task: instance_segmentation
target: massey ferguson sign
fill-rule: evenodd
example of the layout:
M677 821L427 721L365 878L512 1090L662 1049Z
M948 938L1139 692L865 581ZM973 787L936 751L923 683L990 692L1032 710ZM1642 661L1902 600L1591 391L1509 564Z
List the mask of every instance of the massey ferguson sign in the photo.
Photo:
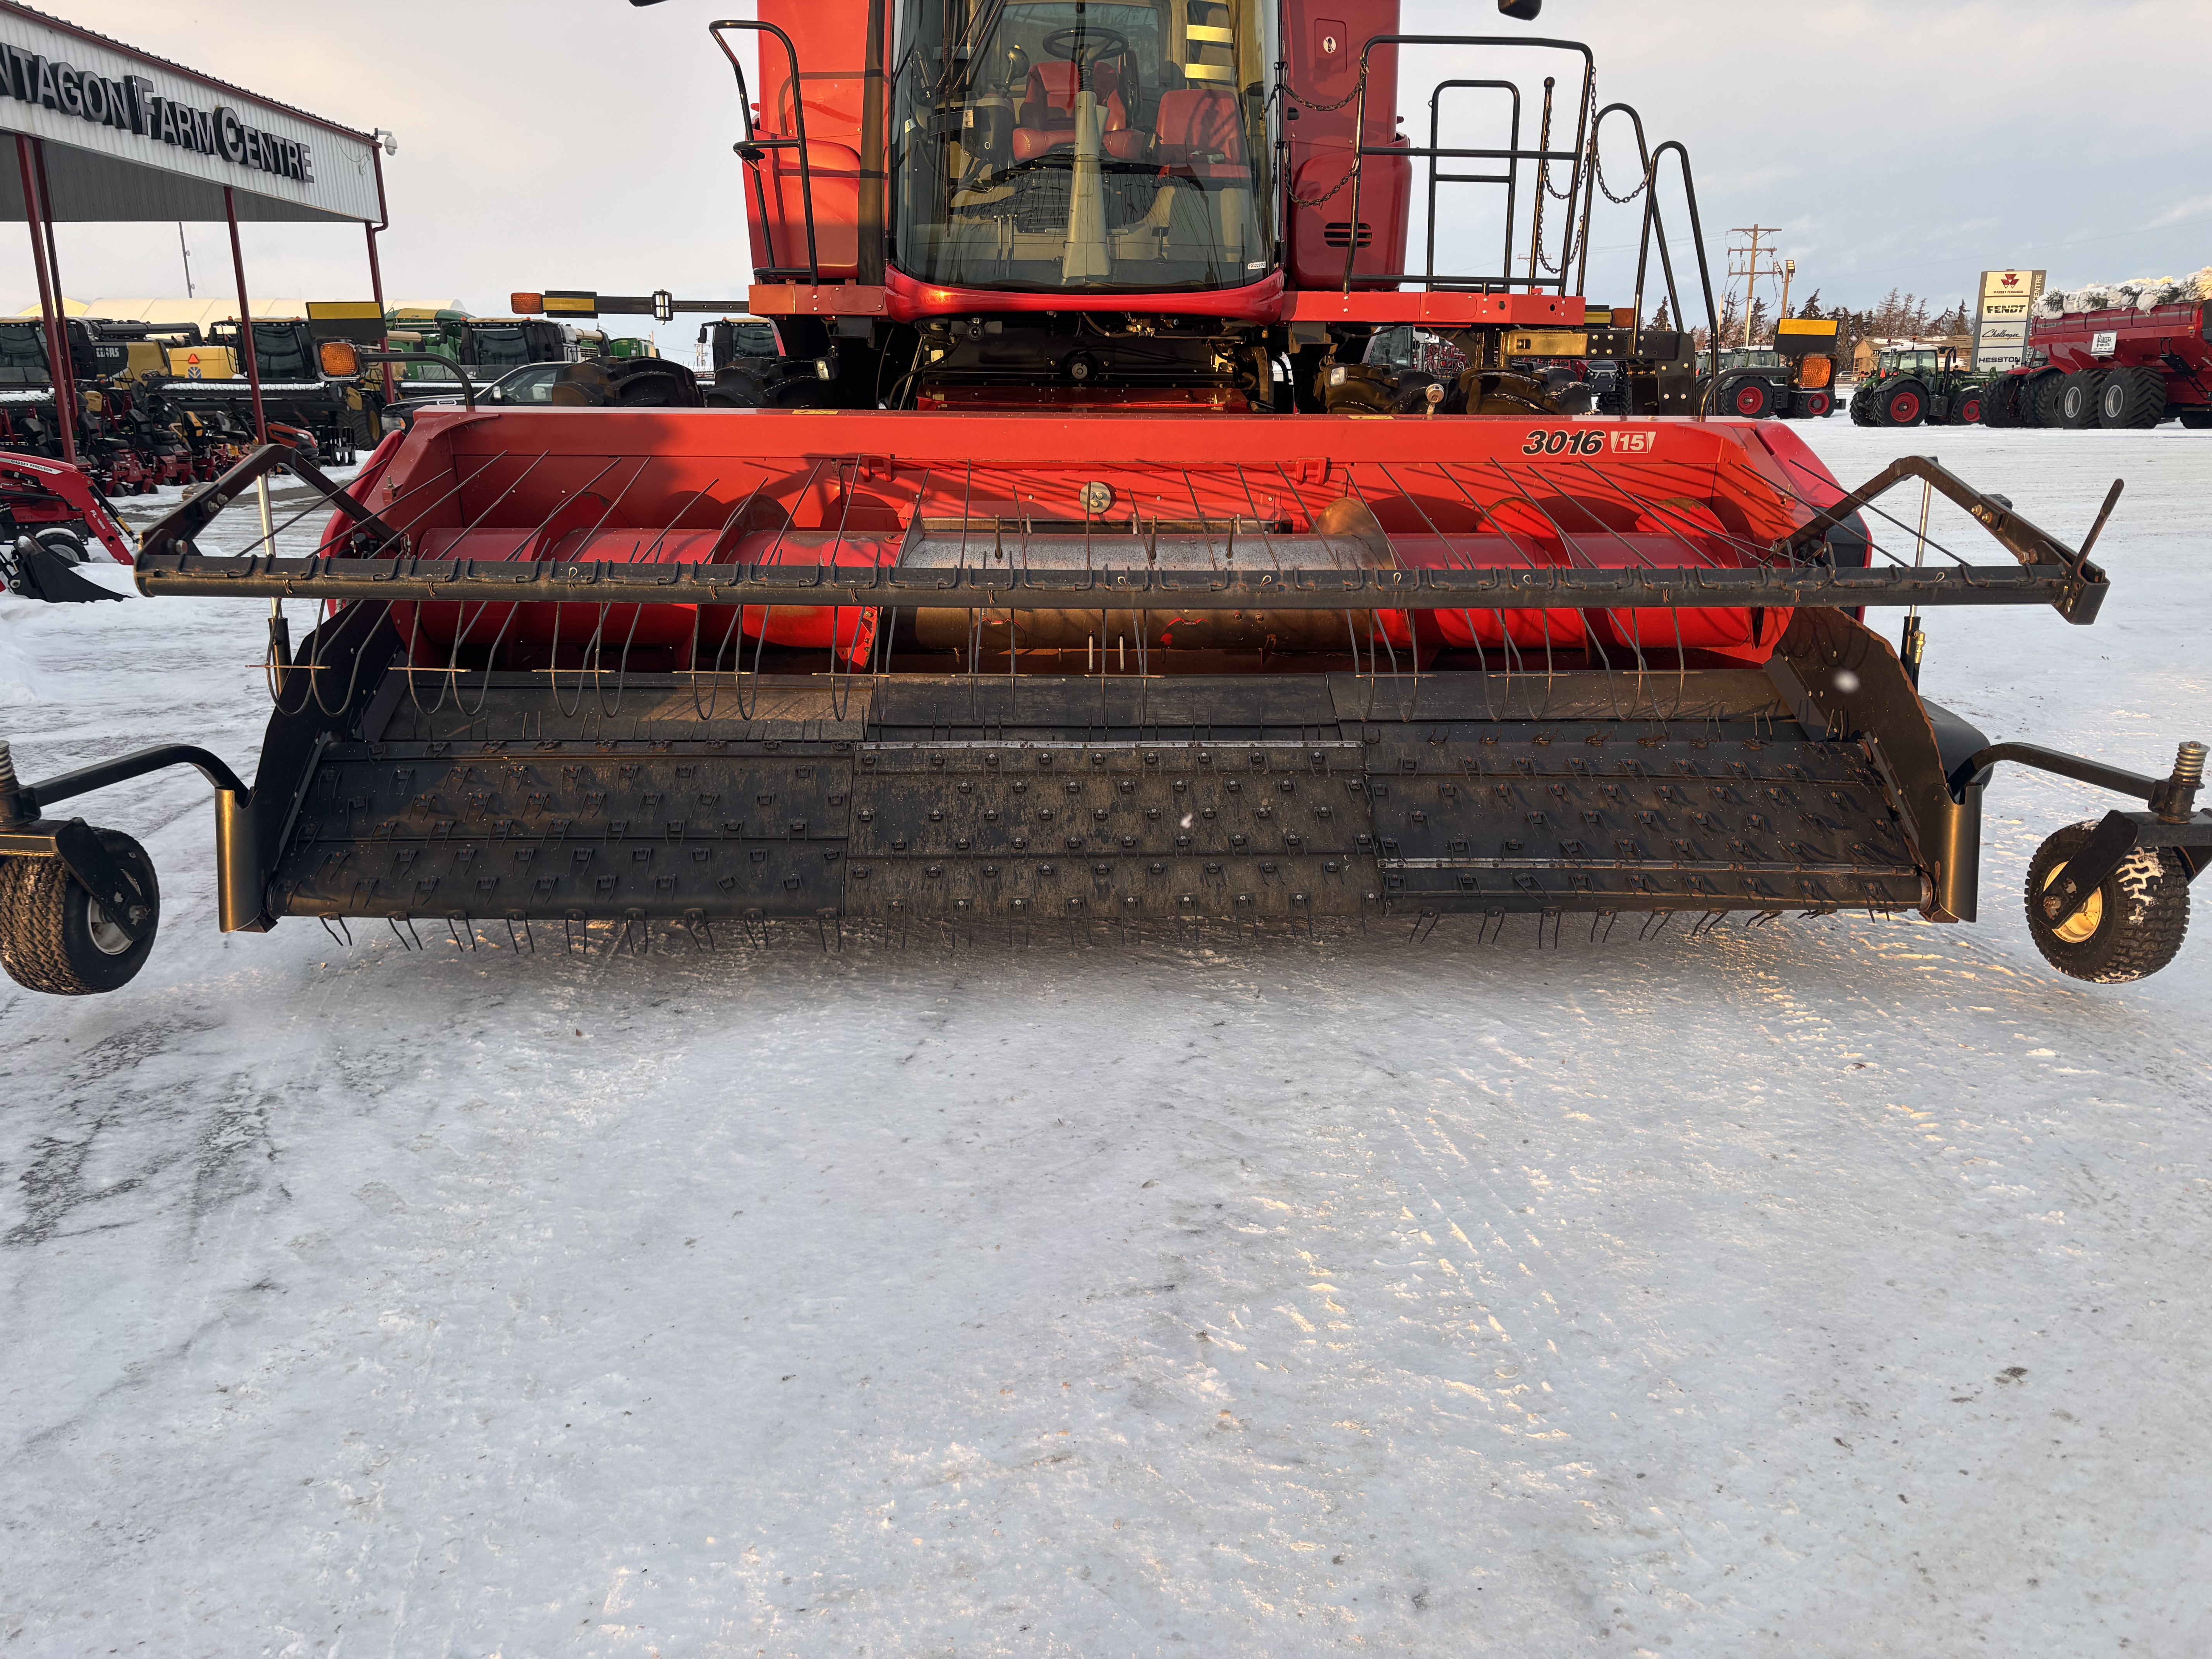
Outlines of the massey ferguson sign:
M2044 291L2045 271L2014 270L1983 271L1977 308L1973 368L1983 370L2008 368L2022 361L2027 320L2034 302Z

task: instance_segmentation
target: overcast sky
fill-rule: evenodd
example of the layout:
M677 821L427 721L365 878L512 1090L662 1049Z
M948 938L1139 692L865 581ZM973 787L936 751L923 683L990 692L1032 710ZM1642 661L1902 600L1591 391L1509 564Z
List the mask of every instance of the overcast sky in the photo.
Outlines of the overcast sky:
M1638 105L1653 140L1677 137L1689 146L1716 271L1729 226L1779 226L1782 252L1798 262L1797 294L1869 304L1894 285L1950 301L1967 295L1983 267L2046 267L2053 284L2192 270L2212 263L2212 106L2201 84L2212 57L2212 0L1548 0L1537 28L1500 21L1488 0L1406 0L1407 30L1544 33L1589 41L1597 54L1600 99ZM729 74L704 31L712 16L751 14L751 0L673 0L646 10L611 0L45 0L70 20L343 124L396 131L400 149L385 163L393 222L381 245L387 298L454 298L481 313L504 310L511 290L557 286L742 300L748 267L732 143L738 123ZM182 294L174 227L63 226L58 256L72 296ZM336 227L246 228L250 287L261 295L363 297L368 290L361 234ZM1593 234L1592 293L1626 301L1635 221L1620 209ZM188 227L200 291L230 291L228 248L220 227ZM0 281L9 310L36 299L26 245ZM1608 131L1609 180L1619 191L1636 173L1626 125ZM1442 59L1401 94L1401 107L1422 109L1433 76L1469 69Z

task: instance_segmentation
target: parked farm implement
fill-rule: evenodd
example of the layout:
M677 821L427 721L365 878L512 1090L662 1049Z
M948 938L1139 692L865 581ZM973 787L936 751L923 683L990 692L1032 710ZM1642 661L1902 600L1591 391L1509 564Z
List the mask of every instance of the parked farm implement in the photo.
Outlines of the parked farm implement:
M831 946L850 938L1345 926L1638 928L1844 911L1977 916L1982 793L2004 761L2079 778L2138 803L2046 842L2027 908L2039 946L2077 977L2127 980L2171 959L2212 842L2196 745L2161 779L1986 737L1919 694L1866 609L2008 604L2092 622L2109 585L2090 556L1927 459L1905 458L1847 492L1785 426L1731 419L1590 417L1561 412L1554 380L1514 369L1584 350L1579 270L1599 130L1584 47L1566 41L1400 35L1390 3L1115 6L909 0L887 40L866 7L763 3L754 31L768 82L744 137L761 314L817 386L816 408L423 410L342 490L300 456L263 449L149 532L137 567L143 592L312 601L320 620L297 647L272 627L270 724L252 786L202 750L159 749L28 787L0 774L0 949L19 981L56 993L112 989L137 971L159 920L154 872L136 843L54 811L88 790L169 764L197 765L216 784L220 925L252 933L292 917L536 938L605 925L637 943L672 927L708 947L796 927ZM1568 208L1526 275L1403 270L1411 173L1466 149L1395 138L1396 58L1409 46L1579 58L1577 112L1484 152ZM1376 328L1413 325L1449 338L1467 366L1423 415L1323 413L1331 369L1359 363ZM213 516L278 467L333 509L313 558L198 551ZM1963 507L1993 553L1924 541L1892 513L1900 485ZM1656 185L1681 148L1638 143L1644 247L1666 249Z

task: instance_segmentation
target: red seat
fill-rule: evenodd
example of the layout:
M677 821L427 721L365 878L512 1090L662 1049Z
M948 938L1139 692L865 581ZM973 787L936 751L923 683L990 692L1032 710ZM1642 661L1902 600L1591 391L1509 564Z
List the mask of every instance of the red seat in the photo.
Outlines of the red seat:
M1012 134L1012 155L1016 162L1025 162L1074 143L1077 65L1067 60L1049 60L1031 68L1020 114L1020 123ZM1103 113L1102 133L1108 135L1121 134L1127 130L1127 111L1120 92L1119 66L1103 63L1091 66L1089 86L1098 99ZM1109 141L1109 152L1118 154Z
M1237 97L1216 88L1174 89L1162 94L1156 119L1158 157L1168 170L1199 179L1237 179L1249 177L1243 125Z

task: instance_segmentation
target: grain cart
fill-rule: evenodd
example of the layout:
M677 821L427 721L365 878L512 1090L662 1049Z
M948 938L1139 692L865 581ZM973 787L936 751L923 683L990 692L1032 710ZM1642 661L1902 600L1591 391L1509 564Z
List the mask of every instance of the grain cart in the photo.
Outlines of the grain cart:
M2045 767L2135 801L2046 842L2030 873L2029 925L2063 972L2106 981L2151 972L2179 948L2190 881L2212 855L2197 746L2163 778L1987 738L1918 694L1866 606L2041 605L2087 624L2109 586L2090 556L1927 459L1905 457L1849 490L1778 422L1563 415L1514 340L1583 330L1578 261L1597 130L1589 48L1549 39L1407 35L1386 0L1080 4L1066 0L762 1L760 21L710 25L733 70L756 274L750 305L816 373L813 407L426 410L345 488L266 450L149 531L136 576L143 592L301 599L318 620L298 646L272 629L273 717L252 783L204 750L172 746L9 790L5 960L21 981L58 993L112 988L137 970L158 925L158 884L136 843L63 813L89 789L165 765L196 765L216 783L220 925L252 933L295 917L532 945L734 947L776 937L1018 939L1043 927L1106 933L1396 926L1418 939L1453 917L1487 934L1863 910L1971 921L1978 909L1981 799L2000 763ZM1471 149L1564 210L1504 266L1409 270L1404 227L1415 173ZM1498 74L1564 72L1567 89L1538 131L1415 147L1395 136L1401 63L1446 45ZM1466 359L1449 398L1415 415L1322 413L1314 381L1406 325L1447 337ZM199 550L213 516L281 464L331 505L316 557ZM1915 556L1881 498L1923 483L1972 514L1977 544ZM1663 166L1702 248L1686 152L1671 142L1611 171L1652 236ZM737 45L750 35L766 85L748 87Z
M2148 294L2088 294L2087 299L2110 298L2117 303L2081 305L2072 294L2047 293L2030 319L2027 349L2031 360L1993 381L1987 392L1989 424L2069 428L2144 428L2173 417L2190 428L2212 428L2212 297L2200 295L2201 276L2186 284L2166 284Z

